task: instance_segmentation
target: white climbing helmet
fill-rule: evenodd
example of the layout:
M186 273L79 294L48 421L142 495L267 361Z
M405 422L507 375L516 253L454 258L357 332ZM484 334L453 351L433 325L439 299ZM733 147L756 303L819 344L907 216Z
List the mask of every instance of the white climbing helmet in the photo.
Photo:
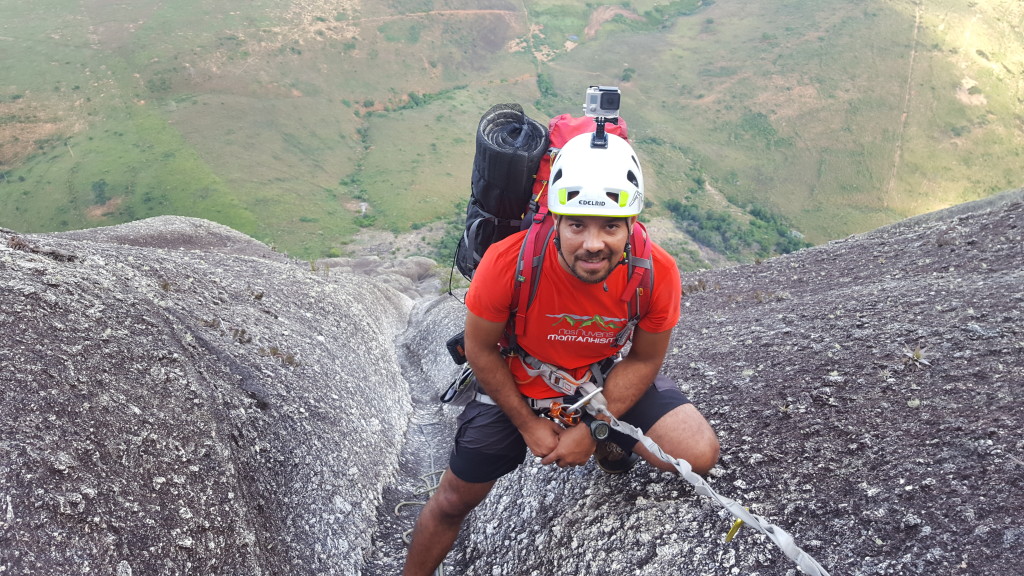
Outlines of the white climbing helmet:
M633 148L622 137L607 134L607 147L591 147L592 132L574 136L561 148L552 165L547 204L550 213L566 216L586 216L629 217L638 215L643 208L644 202L643 178L639 162Z

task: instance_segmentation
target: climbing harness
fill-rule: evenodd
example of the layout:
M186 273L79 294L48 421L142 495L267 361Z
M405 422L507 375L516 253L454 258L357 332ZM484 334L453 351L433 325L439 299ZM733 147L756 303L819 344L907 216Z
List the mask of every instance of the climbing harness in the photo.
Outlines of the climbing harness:
M766 536L776 544L788 558L794 561L803 572L812 576L829 576L829 574L816 560L801 549L789 533L760 516L751 513L737 502L719 494L699 475L693 472L689 463L684 460L674 458L667 454L651 439L643 434L641 430L614 417L608 409L606 399L599 393L592 396L585 408L594 416L605 415L611 428L628 435L640 442L653 454L663 461L673 466L683 478L693 485L697 493L715 500L739 521L749 525ZM593 383L583 384L585 391L593 392L596 387ZM733 536L740 527L735 523L730 532Z
M577 379L567 372L551 364L545 363L525 354L520 354L524 368L530 376L542 378L551 389L566 395L573 395L582 384L590 380L593 376L592 370L588 370L582 378Z
M605 377L611 369L622 357L620 353L616 353L604 359L592 364L585 374L580 378L575 378L570 374L556 365L544 362L529 354L519 346L505 349L501 352L507 357L514 356L519 358L525 370L530 376L539 377L553 390L571 396L584 384L590 382L597 382L597 386L603 386Z
M574 426L579 423L582 413L581 408L585 407L591 400L603 391L603 388L596 388L571 405L567 406L560 402L553 403L549 411L550 416L556 421L568 426Z
M535 412L543 412L549 410L552 405L560 402L565 399L564 397L537 399L527 397L523 397L524 402ZM482 392L477 391L474 398L479 402L490 405L497 405L493 398Z

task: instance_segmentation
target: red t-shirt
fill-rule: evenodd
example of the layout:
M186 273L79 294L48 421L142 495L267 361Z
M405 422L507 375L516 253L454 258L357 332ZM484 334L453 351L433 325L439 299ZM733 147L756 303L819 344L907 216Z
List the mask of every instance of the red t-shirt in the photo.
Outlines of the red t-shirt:
M591 365L616 353L619 348L614 346L615 337L628 320L628 304L620 299L627 281L627 266L617 266L604 283L590 284L582 281L560 267L556 248L552 242L546 250L536 296L527 312L526 333L518 338L518 344L530 355L544 362L558 366L580 379ZM519 232L489 247L477 268L466 298L466 305L473 314L492 322L507 322L512 304L515 268L525 232ZM649 311L640 319L639 327L648 332L656 333L672 329L678 321L680 312L681 284L678 269L672 257L660 247L652 244L655 283ZM521 393L534 399L560 396L540 378L531 377L517 358L510 358L510 367Z

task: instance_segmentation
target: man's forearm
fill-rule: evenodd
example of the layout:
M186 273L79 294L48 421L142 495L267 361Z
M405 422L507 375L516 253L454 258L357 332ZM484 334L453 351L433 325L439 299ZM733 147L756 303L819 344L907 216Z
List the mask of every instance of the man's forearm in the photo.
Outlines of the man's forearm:
M630 362L628 357L616 365L609 375L604 387L603 394L607 402L609 411L618 418L636 404L655 379L661 364L655 366L642 362Z
M536 417L523 400L508 365L499 350L498 345L504 331L505 324L485 320L469 311L466 321L465 345L466 355L477 379L484 391L505 413L514 425L521 430L531 422L527 419Z
M633 344L628 354L610 373L603 393L608 403L609 411L618 418L635 404L651 385L661 369L671 337L671 331L653 333L637 328L633 337Z
M492 353L477 354L470 362L477 380L484 391L505 413L516 427L522 429L528 418L537 418L524 401L504 358L496 350Z

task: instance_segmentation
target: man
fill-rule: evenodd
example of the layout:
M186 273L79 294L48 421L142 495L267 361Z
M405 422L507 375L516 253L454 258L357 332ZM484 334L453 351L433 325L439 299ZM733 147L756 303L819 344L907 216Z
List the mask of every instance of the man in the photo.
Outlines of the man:
M497 479L522 464L527 449L543 463L563 467L584 465L598 446L587 426L563 428L538 414L551 397L561 401L565 394L536 373L540 363L561 369L572 379L585 380L590 370L608 370L603 391L611 414L644 430L668 455L688 461L696 473L706 474L718 460L719 445L712 427L671 381L659 374L679 314L681 291L677 264L656 244L652 253L654 281L650 305L634 330L628 355L614 363L608 359L619 352L614 340L629 314L621 298L627 282L627 266L620 266L635 221L644 204L643 177L635 153L625 140L609 134L606 147L593 147L589 133L567 141L552 165L547 206L555 218L555 237L547 248L533 302L526 312L526 332L517 338L515 350L509 351L506 331L512 306L515 268L525 233L516 234L490 247L479 265L466 298L465 352L482 392L461 413L448 469L417 521L403 574L429 576L447 555L467 514L485 498ZM631 450L659 469L675 471L630 437L614 432L610 439L628 454ZM602 457L602 467L621 470L628 464Z

